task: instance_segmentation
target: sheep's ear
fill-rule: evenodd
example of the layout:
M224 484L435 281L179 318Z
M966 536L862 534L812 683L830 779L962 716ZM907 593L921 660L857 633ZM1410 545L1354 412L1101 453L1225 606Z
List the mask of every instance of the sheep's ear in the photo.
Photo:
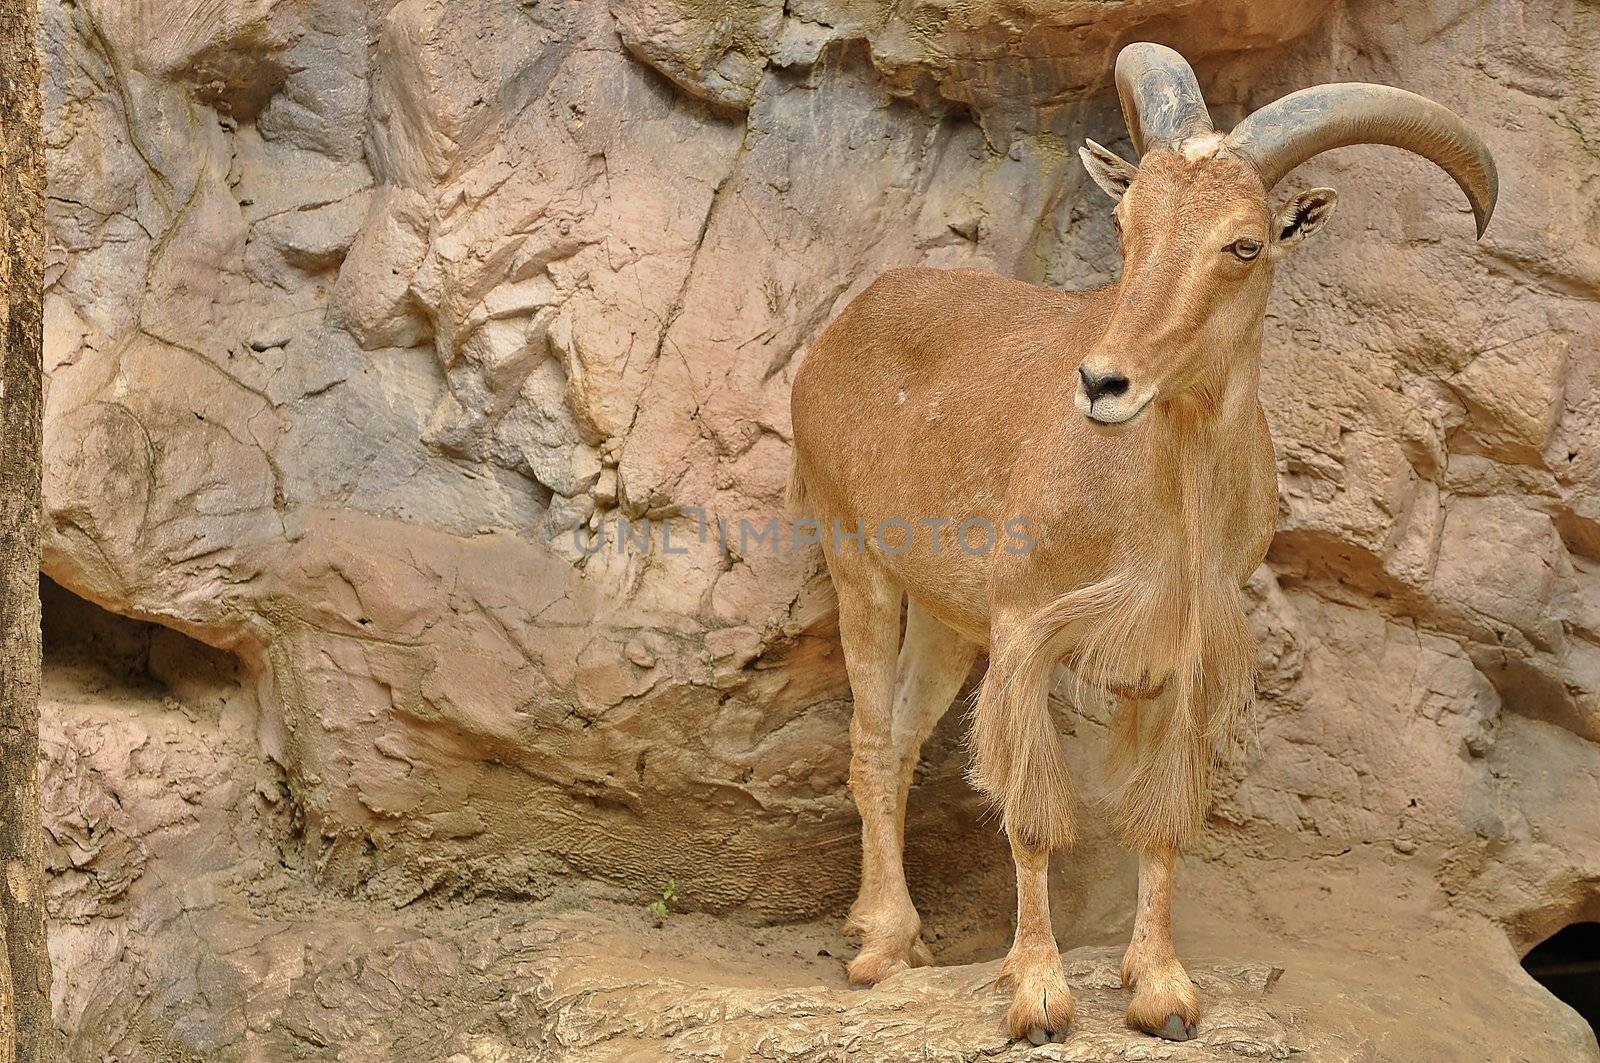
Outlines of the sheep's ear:
M1080 158L1090 176L1099 187L1115 200L1120 200L1137 175L1137 167L1092 140L1087 140L1079 150Z
M1332 215L1337 201L1337 193L1332 188L1312 188L1291 198L1277 213L1274 226L1275 242L1284 250L1291 250L1321 229Z

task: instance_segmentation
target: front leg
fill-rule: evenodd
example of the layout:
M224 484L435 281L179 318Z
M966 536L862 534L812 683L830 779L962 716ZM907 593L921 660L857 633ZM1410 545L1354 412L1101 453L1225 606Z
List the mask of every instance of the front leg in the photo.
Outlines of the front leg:
M1001 969L998 984L1013 990L1013 1001L1007 1017L1008 1032L1015 1038L1026 1037L1035 1045L1064 1040L1074 1012L1073 996L1066 980L1049 913L1048 890L1049 849L1027 847L1008 829L1016 870L1018 901L1018 914L1015 941Z
M1125 1017L1128 1027L1180 1042L1194 1037L1200 1012L1195 987L1177 957L1171 933L1171 901L1173 874L1178 853L1175 847L1165 846L1143 850L1140 859L1138 899L1132 938L1122 964L1123 985L1136 990Z

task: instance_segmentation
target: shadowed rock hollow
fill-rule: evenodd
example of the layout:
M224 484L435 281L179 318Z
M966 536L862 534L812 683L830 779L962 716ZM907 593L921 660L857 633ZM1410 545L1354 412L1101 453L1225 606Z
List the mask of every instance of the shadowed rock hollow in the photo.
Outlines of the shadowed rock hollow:
M701 534L697 513L761 524L782 511L789 381L806 345L852 294L890 264L975 265L1058 287L1104 283L1118 267L1107 205L1074 160L1084 135L1131 155L1108 81L1109 59L1131 38L1173 43L1195 62L1219 126L1298 86L1341 79L1396 83L1449 104L1485 135L1501 164L1501 205L1482 243L1449 180L1400 152L1356 147L1315 159L1279 190L1332 184L1343 202L1327 233L1282 269L1268 315L1263 388L1279 448L1281 531L1248 593L1262 646L1262 706L1185 875L1196 971L1250 1005L1250 1037L1324 1058L1384 1057L1373 1023L1498 1038L1538 1021L1555 1041L1518 1041L1527 1059L1595 1053L1580 1024L1519 972L1516 957L1562 926L1600 913L1600 397L1600 233L1590 185L1600 141L1600 12L1559 2L869 3L847 0L179 3L154 7L87 1L43 6L50 155L45 571L73 595L158 625L138 666L101 638L78 655L137 683L125 696L60 663L48 718L62 1019L87 1058L242 1058L250 1042L323 1059L360 1043L427 1058L638 1058L653 1044L668 1058L739 1058L791 1001L793 1040L767 1042L772 1058L817 1059L849 1029L893 1059L880 1027L950 1021L950 1059L999 1049L992 1026L894 1000L968 999L982 968L918 972L869 995L839 989L829 929L855 888L855 819L845 792L848 698L818 556ZM1004 948L1011 898L1005 849L963 780L958 712L931 743L913 802L908 865L942 962L989 961ZM1088 839L1058 865L1055 906L1063 945L1109 946L1126 927L1132 880L1090 807ZM1105 710L1062 705L1059 723L1090 800ZM807 963L736 977L754 938L809 928ZM389 983L460 1005L405 1042L427 1015L360 983L387 963ZM516 941L565 940L566 920L640 953L634 976L610 953ZM655 931L632 913L671 881L684 911ZM1077 1059L1118 1013L1109 986L1080 1044L1046 1050ZM652 546L618 545L620 519L654 521ZM668 976L666 954L723 949ZM724 1028L670 1015L749 1014ZM1080 954L1091 996L1103 954ZM606 536L592 555L574 525Z

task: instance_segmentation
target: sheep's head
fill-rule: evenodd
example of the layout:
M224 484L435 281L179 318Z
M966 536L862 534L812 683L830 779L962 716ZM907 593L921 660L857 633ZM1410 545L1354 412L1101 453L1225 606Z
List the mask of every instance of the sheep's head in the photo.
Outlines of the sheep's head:
M1130 422L1156 402L1182 395L1221 377L1229 357L1261 322L1276 261L1324 226L1338 198L1332 188L1311 188L1273 210L1268 195L1282 177L1309 158L1331 148L1360 143L1388 144L1411 150L1443 168L1468 196L1481 236L1493 211L1497 190L1496 167L1485 145L1450 110L1414 94L1377 84L1333 84L1301 90L1256 111L1227 136L1215 132L1192 70L1176 51L1141 42L1125 47L1117 60L1116 79L1124 115L1141 159L1137 167L1091 141L1079 152L1093 180L1113 198L1125 265L1118 301L1104 334L1080 365L1076 405L1090 420L1107 425Z

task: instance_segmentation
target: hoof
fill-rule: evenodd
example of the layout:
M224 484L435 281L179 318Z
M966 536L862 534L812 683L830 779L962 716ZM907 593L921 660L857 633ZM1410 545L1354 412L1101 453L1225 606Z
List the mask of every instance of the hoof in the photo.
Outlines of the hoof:
M873 985L912 967L930 966L934 964L933 955L919 937L915 937L907 947L894 938L887 942L868 939L856 957L847 964L847 976L852 984L860 986Z
M1129 1028L1172 1041L1188 1041L1196 1035L1198 1021L1201 1015L1198 998L1192 982L1180 966L1173 965L1165 969L1145 970L1135 980L1135 992L1127 1010L1126 1023Z
M861 986L875 985L898 973L910 969L911 964L903 953L897 951L887 952L865 949L848 963L846 969L848 979L852 985Z
M1186 1041L1195 1037L1197 1030L1196 1023L1186 1022L1179 1014L1169 1014L1162 1026L1152 1032L1157 1036L1172 1041Z
M872 985L912 967L932 965L933 956L920 937L920 918L912 907L870 909L858 901L845 925L845 933L859 936L861 945L857 956L847 964L847 975L852 984Z
M1013 979L1014 992L1012 1005L1007 1016L1007 1029L1013 1038L1024 1038L1036 1045L1065 1040L1073 1018L1074 1006L1072 994L1059 969L1024 974Z

